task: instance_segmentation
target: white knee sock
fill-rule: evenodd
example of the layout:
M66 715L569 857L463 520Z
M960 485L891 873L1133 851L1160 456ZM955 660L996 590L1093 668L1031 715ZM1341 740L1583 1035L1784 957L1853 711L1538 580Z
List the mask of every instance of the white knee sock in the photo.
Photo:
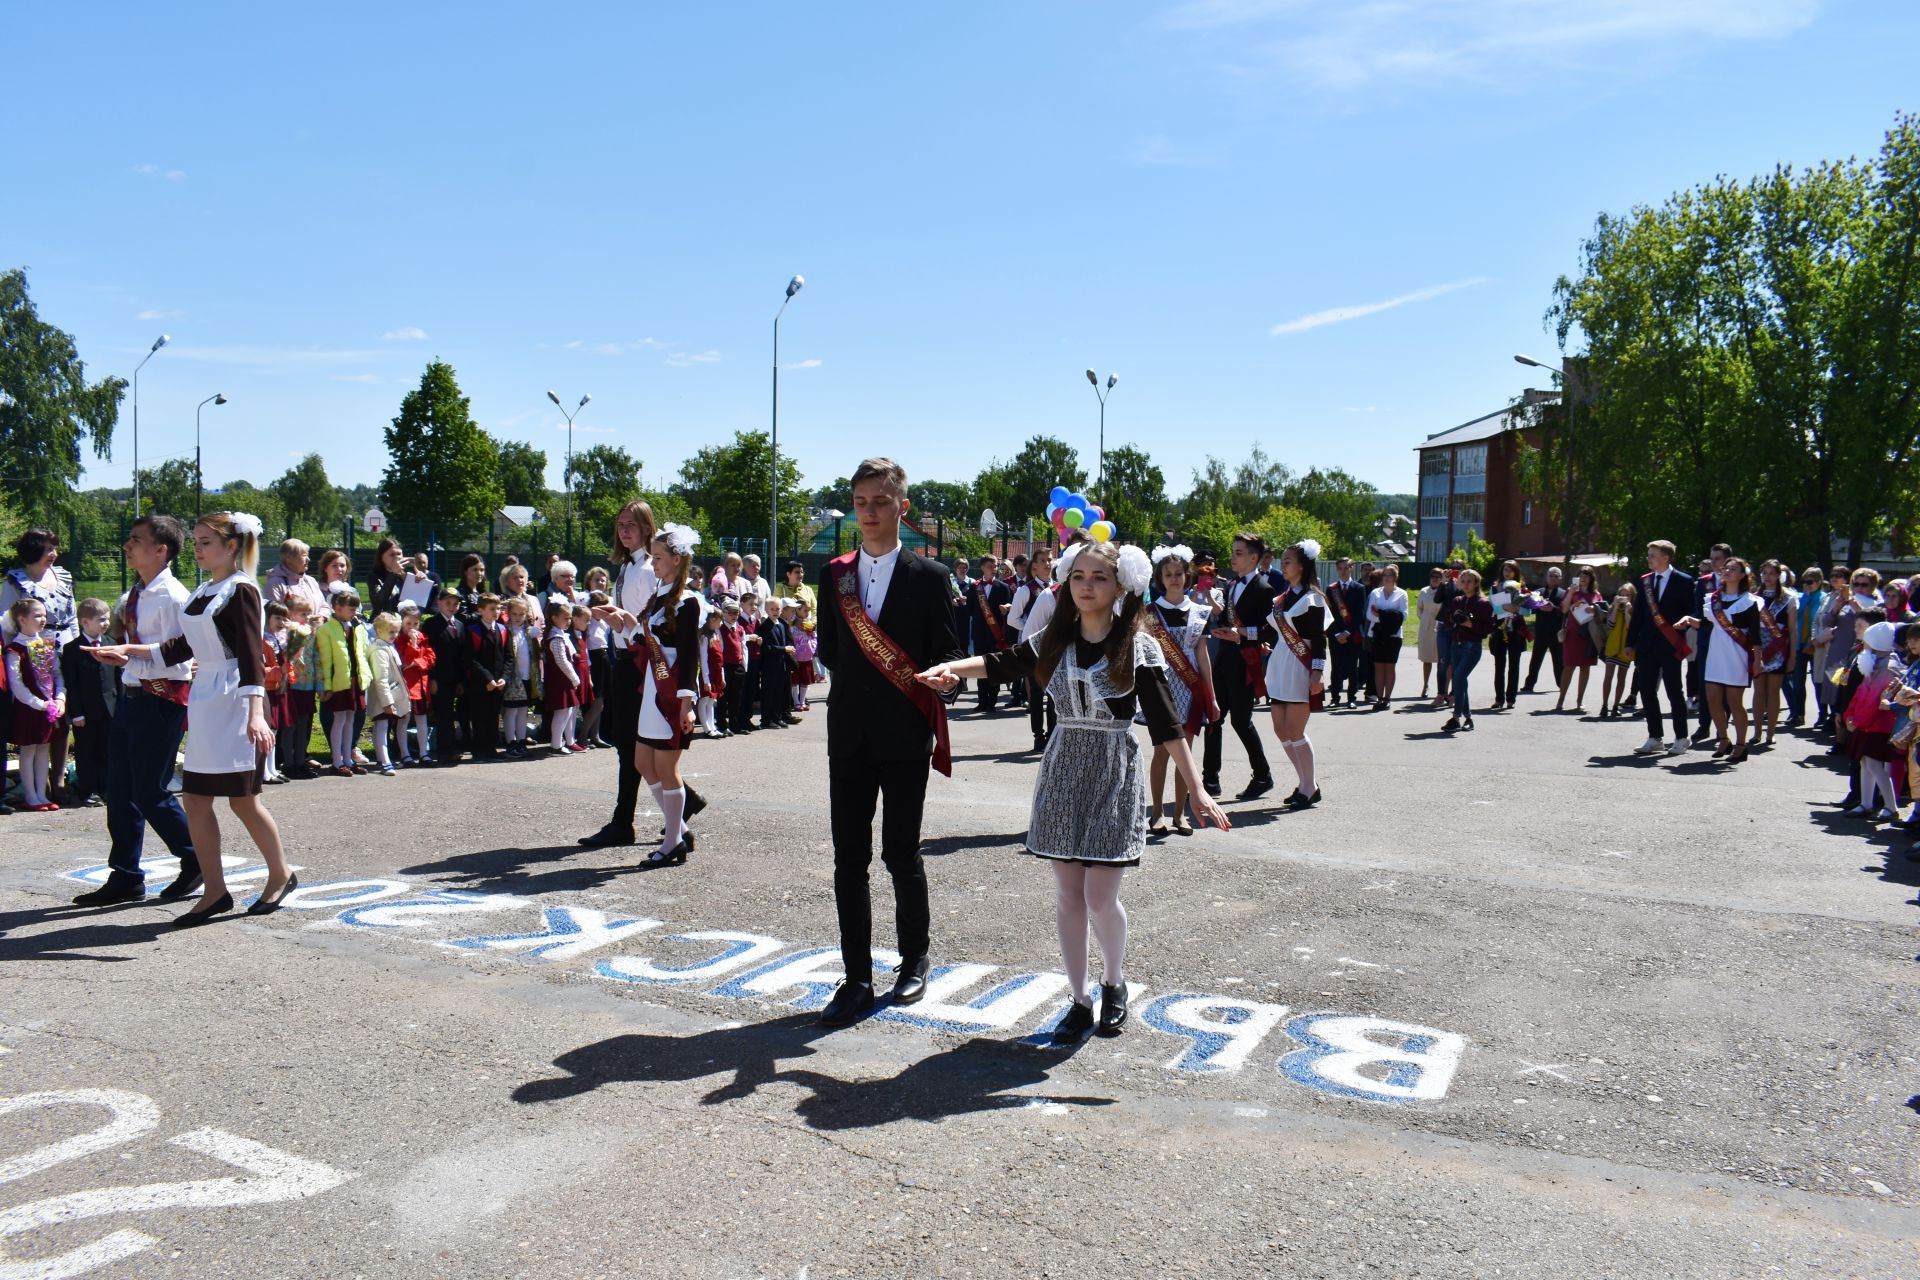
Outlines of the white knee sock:
M1310 740L1304 735L1293 742L1291 754L1300 780L1299 786L1302 795L1311 798L1316 788L1316 761L1313 747Z
M563 708L554 711L550 717L550 745L555 752L562 750L566 743L566 722L569 709Z
M49 750L46 745L25 745L18 749L20 764L20 782L24 803L29 806L36 806L47 803L43 782Z
M686 791L684 786L669 789L661 788L658 793L665 822L665 833L661 847L663 851L670 850L679 844L685 833L684 818Z
M333 715L330 731L330 743L332 750L334 766L339 767L350 767L351 763L353 711L336 711Z
M390 761L388 740L389 736L387 722L376 722L372 737L376 764L383 768L390 767Z

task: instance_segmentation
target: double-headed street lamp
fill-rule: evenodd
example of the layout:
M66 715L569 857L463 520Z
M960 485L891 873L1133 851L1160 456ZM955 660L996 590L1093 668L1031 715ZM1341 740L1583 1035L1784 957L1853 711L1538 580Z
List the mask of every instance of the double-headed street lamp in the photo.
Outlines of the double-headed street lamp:
M1110 373L1103 388L1093 368L1085 371L1089 383L1093 386L1100 403L1100 421L1098 483L1095 489L1103 501L1107 500L1104 485L1104 411L1106 400L1117 382L1117 375Z
M224 394L217 393L200 402L196 409L195 460L195 508L196 522L203 513L202 507L203 485L201 443L201 414L207 404L211 403L217 406L226 404L227 400Z
M786 306L804 285L804 277L796 274L790 281L773 323L773 366L771 443L772 461L769 552L766 572L777 573L778 543L778 507L779 485L778 450L779 322Z
M550 389L547 393L548 398L559 408L568 421L567 454L565 472L566 504L566 534L568 554L571 554L571 529L573 510L573 430L575 417L591 400L591 394L583 394L573 412L566 411L556 392Z
M1546 370L1559 376L1566 419L1565 431L1566 475L1561 524L1563 544L1563 564L1570 565L1573 529L1572 514L1573 492L1573 396L1569 378L1565 369L1536 359L1524 354L1514 354L1513 359L1519 364Z
M141 486L139 464L139 446L138 401L139 373L148 359L171 340L169 335L163 334L151 346L148 353L136 367L132 377L133 399L133 441L134 491L133 496L134 518L138 520L140 513Z

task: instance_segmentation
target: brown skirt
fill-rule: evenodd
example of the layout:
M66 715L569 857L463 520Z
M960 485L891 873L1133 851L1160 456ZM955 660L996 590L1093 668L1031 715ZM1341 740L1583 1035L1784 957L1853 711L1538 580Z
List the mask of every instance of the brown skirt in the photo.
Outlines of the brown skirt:
M254 770L219 773L202 773L182 771L182 789L184 794L206 797L242 797L259 795L263 789L265 753L257 751Z

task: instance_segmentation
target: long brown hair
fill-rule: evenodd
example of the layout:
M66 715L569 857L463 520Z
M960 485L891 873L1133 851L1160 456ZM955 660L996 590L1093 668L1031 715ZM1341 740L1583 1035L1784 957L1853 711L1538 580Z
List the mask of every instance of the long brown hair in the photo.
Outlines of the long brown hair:
M623 566L637 555L647 555L656 536L656 522L650 506L646 501L635 499L624 504L615 515L610 533L609 562L616 567ZM630 553L619 537L618 527L621 520L630 516L641 526L643 534L638 553Z
M1108 665L1108 678L1116 689L1124 692L1132 690L1134 679L1134 637L1140 627L1141 597L1121 587L1122 611L1101 646ZM1079 636L1080 613L1071 596L1071 573L1069 569L1067 581L1061 584L1059 591L1068 595L1065 607L1057 606L1039 640L1034 679L1041 688L1047 684L1063 653ZM1091 557L1103 560L1118 587L1118 545L1107 543L1086 543L1076 554L1072 565L1077 566Z

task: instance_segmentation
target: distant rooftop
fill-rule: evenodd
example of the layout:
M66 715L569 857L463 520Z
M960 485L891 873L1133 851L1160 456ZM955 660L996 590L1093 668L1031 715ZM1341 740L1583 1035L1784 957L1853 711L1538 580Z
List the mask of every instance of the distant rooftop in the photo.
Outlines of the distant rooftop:
M1414 448L1418 450L1476 442L1492 438L1525 425L1514 419L1514 408L1508 407L1428 437ZM1558 393L1528 391L1526 403L1558 402Z

